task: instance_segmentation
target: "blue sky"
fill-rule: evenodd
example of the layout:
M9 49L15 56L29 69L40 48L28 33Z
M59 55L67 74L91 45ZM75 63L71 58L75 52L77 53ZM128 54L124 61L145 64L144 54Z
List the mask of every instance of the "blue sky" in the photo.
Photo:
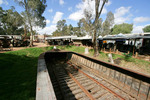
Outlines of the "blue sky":
M133 29L132 33L140 33L142 32L142 28L150 24L150 13L149 9L150 9L149 3L150 5L150 0L109 0L109 2L105 5L101 16L103 20L105 20L107 12L111 11L112 12L114 13L115 19L115 24L128 23L133 23ZM39 29L35 28L40 34L45 34L43 33L50 34L56 30L56 25L57 21L62 19L66 19L68 25L71 24L74 26L78 26L77 25L78 20L84 17L83 11L85 10L83 9L90 9L90 12L91 10L94 16L94 0L88 5L87 6L87 2L83 2L82 0L47 0L47 7L43 15L45 16L47 22L47 26L43 29L37 28ZM1 5L4 10L12 8L10 7L13 6L14 6L18 12L24 11L25 10L13 1L15 0L0 0L0 7ZM86 1L88 0L84 0Z

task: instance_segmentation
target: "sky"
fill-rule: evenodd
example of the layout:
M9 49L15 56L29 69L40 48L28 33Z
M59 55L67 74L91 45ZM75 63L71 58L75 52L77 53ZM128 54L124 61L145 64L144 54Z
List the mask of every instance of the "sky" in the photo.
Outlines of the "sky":
M82 18L84 18L84 14L83 13L85 9L86 9L92 12L93 16L95 14L94 7L95 5L94 0L92 1L88 4L87 0L85 0L85 2L82 1L84 0L47 0L47 7L43 15L46 19L46 23L47 23L46 27L43 29L35 27L33 28L36 29L39 34L50 34L56 30L57 29L56 27L57 21L64 19L66 20L66 23L67 25L72 24L74 27L77 26L78 21ZM114 19L115 24L119 24L126 23L133 24L133 28L132 33L141 33L143 32L142 29L143 28L148 25L150 25L150 8L149 3L150 5L150 0L108 0L108 3L105 4L104 8L100 17L104 20L103 21L105 20L108 12L111 11L113 14L114 12L115 21ZM20 6L13 0L0 0L0 6L5 10L10 9L12 5L13 6L14 6L19 13L25 10ZM102 2L104 0L101 0L101 4Z

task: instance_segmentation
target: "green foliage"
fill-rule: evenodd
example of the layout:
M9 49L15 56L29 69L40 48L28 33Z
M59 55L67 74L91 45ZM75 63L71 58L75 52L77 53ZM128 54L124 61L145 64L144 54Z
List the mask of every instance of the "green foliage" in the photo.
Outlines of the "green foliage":
M124 57L123 57L125 61L132 62L134 62L132 58L132 53L128 54L124 53Z
M77 35L78 37L85 36L85 33L84 33L79 30L82 30L78 27L74 27L73 30L74 35Z
M16 12L14 7L10 8L12 9L4 10L0 7L0 14L1 12L0 17L0 30L1 28L0 32L1 30L0 34L14 35L18 35L22 33L23 33L23 28L22 27L23 23L22 25L23 22L22 17L17 11Z
M57 23L57 30L51 34L53 34L53 36L61 36L72 35L71 30L73 30L72 27L73 29L72 25L67 26L66 21L64 18L63 20L59 20Z
M24 20L24 25L28 25L29 24L30 31L31 35L33 37L34 33L33 30L33 26L37 26L43 28L46 26L46 20L44 16L42 15L44 12L47 6L46 4L46 0L15 0L18 4L24 8L25 10L23 13L22 11ZM28 46L32 47L33 45L33 38L32 39L31 37L30 45Z
M131 33L131 32L133 28L133 24L130 24L125 23L117 25L116 25L112 28L111 32L112 30L111 34L116 34L123 33L124 34Z
M64 18L63 20L59 20L57 23L57 30L52 33L53 36L63 36L72 35L83 36L85 35L80 32L80 28L78 27L73 27L71 24L69 25L66 24L66 20Z
M73 25L72 27L71 23L67 29L67 33L71 35L73 35Z
M80 24L80 28L79 26L80 30L80 33L83 34L89 35L92 36L93 27L92 18L93 20L92 13L92 12L86 9L85 8L84 13L85 18L80 19L78 25ZM88 2L89 2L89 1L88 0Z
M102 35L101 33L102 36L110 34L111 30L112 25L113 27L114 21L114 14L112 12L108 12L107 15L107 17L102 26Z
M145 27L143 29L144 32L150 32L150 25L149 25Z

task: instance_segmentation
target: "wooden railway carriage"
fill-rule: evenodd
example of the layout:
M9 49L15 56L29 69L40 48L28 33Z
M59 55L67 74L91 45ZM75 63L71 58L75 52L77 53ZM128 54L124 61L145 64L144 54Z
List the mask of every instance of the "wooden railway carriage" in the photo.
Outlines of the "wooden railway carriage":
M111 49L115 51L116 49L122 52L130 52L134 53L137 52L141 54L150 54L150 34L143 35L141 34L130 34L126 35L122 35L118 36L119 35L114 36L112 35L103 37L102 39L99 39L99 46L106 49L106 50L109 49L107 50Z
M141 43L139 43L139 49L138 50L140 54L150 54L150 36L143 36L141 40Z
M57 37L46 37L45 39L48 44L53 45L69 45L73 43L73 40L71 39L78 37L76 36L59 36Z
M125 42L125 37L123 36L115 36L109 35L111 36L106 36L102 38L99 39L99 46L106 49L106 50L113 49L111 50L116 50L117 49L121 51L123 49L122 46Z
M21 35L14 35L12 36L13 40L12 42L13 46L14 47L19 47L23 45L23 40Z
M80 46L93 46L92 39L92 37L87 35L83 37L81 37L73 38L73 44L78 46L82 45Z
M0 50L12 50L11 41L12 39L7 36L0 36Z

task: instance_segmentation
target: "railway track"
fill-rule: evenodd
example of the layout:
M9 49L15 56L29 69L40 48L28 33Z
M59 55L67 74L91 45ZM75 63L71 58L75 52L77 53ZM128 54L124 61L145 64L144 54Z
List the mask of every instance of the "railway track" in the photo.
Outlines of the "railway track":
M123 69L115 65L108 64L104 62L98 61L94 59L75 53L74 54L66 52L60 53L54 53L52 52L45 56L45 60L46 64L42 63L45 65L43 66L47 65L48 71L49 76L48 77L50 76L50 83L47 84L52 84L52 87L50 93L54 91L55 95L54 98L58 100L150 100L150 92L149 77L147 76L142 75L136 72L136 73L129 70ZM37 85L37 93L40 93L40 89ZM43 92L42 96L44 96L46 92ZM38 70L41 74L42 69ZM43 70L44 72L48 72L44 70ZM39 97L41 97L40 95L38 94ZM41 99L36 99L39 100Z

